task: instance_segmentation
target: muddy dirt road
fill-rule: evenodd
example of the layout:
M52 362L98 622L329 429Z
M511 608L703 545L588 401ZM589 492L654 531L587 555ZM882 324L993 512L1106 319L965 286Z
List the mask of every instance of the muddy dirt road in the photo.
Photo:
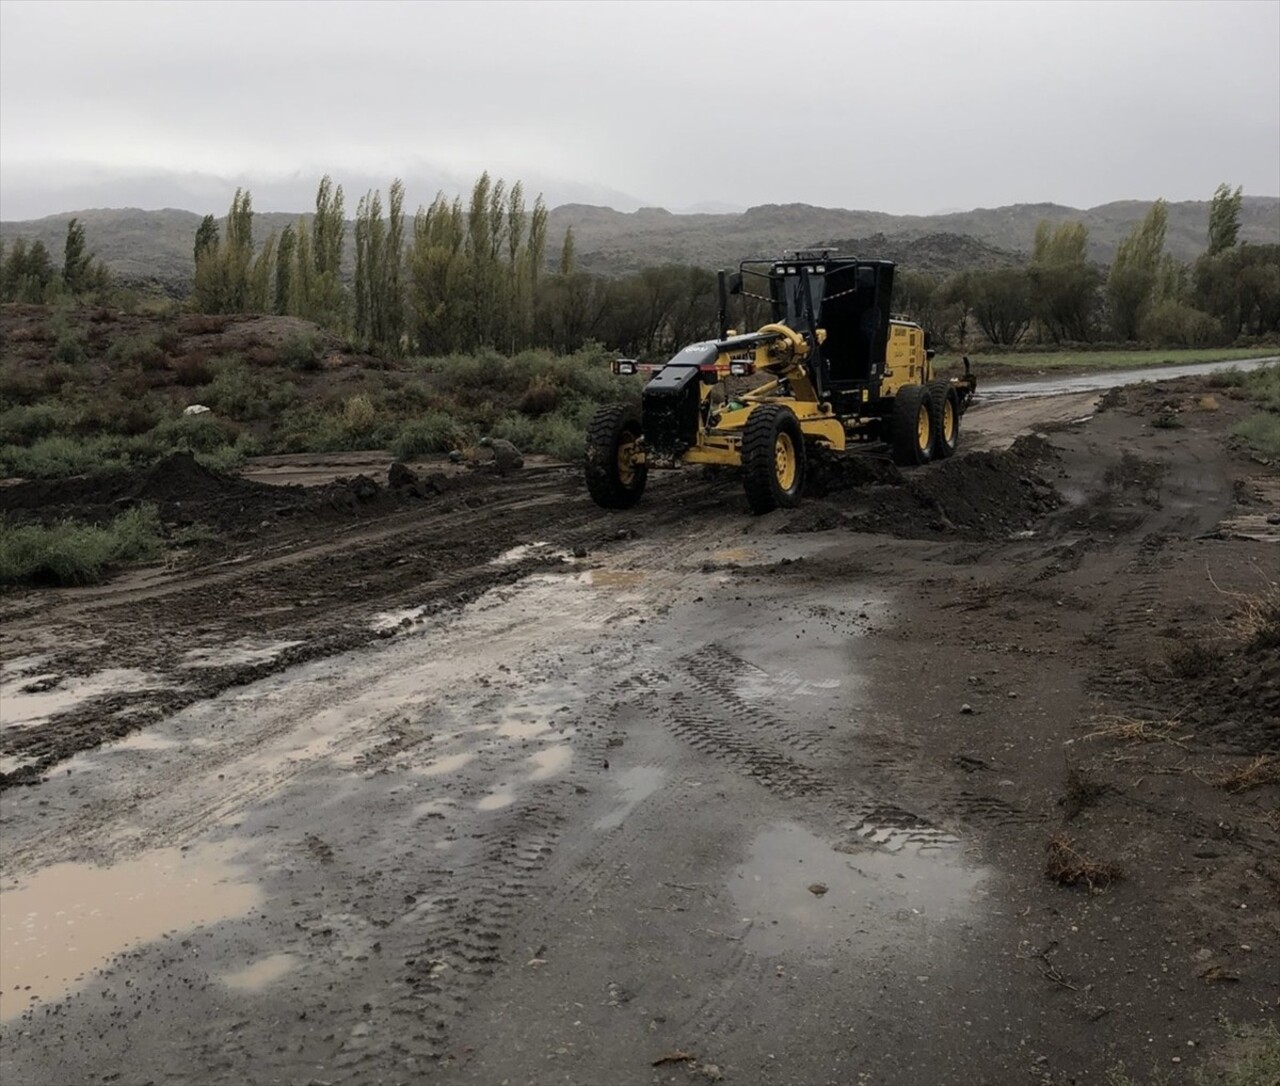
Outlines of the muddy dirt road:
M577 473L545 465L510 477L449 478L413 497L312 501L236 491L245 527L221 558L138 572L99 588L16 593L3 599L1 1079L8 1085L99 1083L1101 1083L1116 1065L1182 1079L1231 1055L1233 1026L1268 1022L1280 1007L1279 646L1250 643L1249 607L1275 588L1280 474L1231 448L1224 432L1244 406L1185 382L1120 393L1003 401L970 412L968 454L906 477L879 463L830 479L798 510L751 518L733 477L658 476L636 511L606 515L589 503ZM1082 886L1045 878L1047 844L1069 841ZM1151 426L1174 402L1183 425Z

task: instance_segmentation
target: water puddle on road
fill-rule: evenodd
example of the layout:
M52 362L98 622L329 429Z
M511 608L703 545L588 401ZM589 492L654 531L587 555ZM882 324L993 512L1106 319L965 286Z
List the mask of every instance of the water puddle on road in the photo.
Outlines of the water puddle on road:
M954 851L927 853L917 851L841 853L796 823L785 823L763 830L753 841L748 859L735 871L730 883L739 919L748 926L744 945L764 957L797 952L820 953L843 948L857 948L861 952L920 942L939 923L964 920L972 914L986 873L963 863Z
M545 748L530 756L528 760L535 767L527 778L532 781L539 781L548 779L557 775L567 769L572 760L572 749L567 745L558 745Z
M542 541L527 544L523 544L512 547L490 560L489 565L510 565L532 557L542 558L548 560L558 558L565 560L570 559L570 554L562 549L552 547L548 542Z
M222 983L232 989L242 991L258 991L288 975L297 967L298 960L294 955L287 953L277 953L261 959L240 970L221 977Z
M302 643L296 640L261 642L244 640L225 645L195 648L184 654L181 666L190 669L245 665L270 662L286 650Z
M1182 377L1202 376L1226 370L1235 369L1245 372L1279 361L1274 355L1260 358L1185 364L1160 364L1127 370L1099 371L1093 373L1068 376L1054 376L1032 380L991 384L979 389L979 400L982 404L1032 397L1068 395L1083 392L1103 391L1135 384L1175 380Z
M667 771L659 767L640 766L628 769L618 774L615 782L620 793L619 799L620 805L617 809L597 820L593 826L599 830L609 830L618 827L639 803L660 789L666 781Z
M616 589L633 589L641 587L646 579L646 573L636 570L618 570L596 569L587 571L580 575L581 583L597 588Z
M372 618L370 625L374 631L384 631L410 627L421 621L431 611L427 605L379 613Z
M423 766L416 768L413 772L417 775L429 777L441 776L455 772L464 767L474 759L475 754L469 751L465 751L435 759Z
M228 844L156 850L109 867L70 863L53 865L0 892L0 1022L18 1017L34 1000L57 1000L72 991L96 969L127 948L171 933L241 916L262 899L257 885L244 881L245 869L233 861L237 851Z
M154 674L133 668L111 668L87 676L65 677L55 674L15 676L0 683L0 727L29 727L46 721L54 715L68 711L94 698L118 692L163 688L169 686Z

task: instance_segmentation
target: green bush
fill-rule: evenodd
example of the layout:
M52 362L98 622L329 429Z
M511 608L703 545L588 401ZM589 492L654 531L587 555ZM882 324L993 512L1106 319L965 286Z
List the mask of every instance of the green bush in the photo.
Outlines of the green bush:
M259 443L227 420L201 415L162 419L144 433L130 434L99 433L87 436L53 434L22 444L7 444L0 448L0 474L44 479L93 474L146 465L174 451L190 451L209 466L224 470L238 466L246 457L260 452Z
M109 569L124 563L152 560L161 554L160 523L154 506L144 505L124 512L105 527L64 522L53 526L28 525L0 530L0 584L32 583L36 584L77 585L98 582Z
M1273 459L1280 458L1280 414L1268 413L1260 413L1245 418L1233 426L1231 432L1245 441L1250 448L1261 456Z
M441 411L428 411L425 415L404 423L390 443L390 450L396 459L403 460L422 454L447 452L468 441L469 436L453 417Z
M68 329L57 336L52 352L52 357L56 362L66 365L79 365L87 360L87 340L83 332Z
M1280 364L1271 364L1253 370L1244 375L1242 383L1246 395L1269 411L1280 413Z
M183 416L161 420L151 433L157 446L167 451L189 451L195 453L210 453L228 446L234 446L240 434L239 428L229 421L210 415Z
M533 419L518 415L511 415L499 421L492 431L492 436L506 439L523 452L541 453L557 459L572 462L580 461L584 454L585 427L575 415L556 413Z
M155 337L125 337L115 341L108 352L108 361L125 366L135 366L144 371L154 371L164 368L167 360L165 351Z
M262 450L259 442L250 435L240 434L234 444L222 446L206 452L195 453L197 462L212 470L225 473L233 472L242 467L247 457L260 454Z
M1242 387L1245 383L1246 373L1238 368L1230 367L1206 375L1205 381L1208 386L1214 388L1223 388Z
M0 413L0 445L28 445L33 441L70 428L74 420L74 414L63 404L42 404L14 406Z
M26 446L10 445L0 447L0 474L30 478L58 478L123 468L159 457L159 450L146 435L131 437L119 435L104 435L88 438L76 438L60 434L39 439Z
M323 344L319 333L313 330L303 332L296 332L287 337L279 351L279 360L296 370L304 372L318 371L321 367L322 361Z
M220 413L237 420L249 420L275 417L296 398L296 388L291 383L278 381L265 373L254 371L235 355L229 355L217 367L213 380L196 394L200 401Z
M1220 322L1208 314L1183 303L1169 298L1156 304L1142 320L1140 334L1142 341L1163 346L1202 347L1222 342L1223 332Z

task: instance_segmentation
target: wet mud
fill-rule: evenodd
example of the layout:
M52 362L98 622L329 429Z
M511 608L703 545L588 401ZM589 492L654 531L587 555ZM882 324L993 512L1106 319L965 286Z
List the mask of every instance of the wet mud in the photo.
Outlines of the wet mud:
M1222 526L1270 514L1272 470L1239 454L1225 435L1243 405L1199 412L1189 388L1182 428L1152 427L1170 392L1127 392L1104 407L1004 402L965 416L975 450L915 472L861 460L795 510L751 518L735 479L692 473L655 477L642 505L621 515L595 509L572 470L545 468L349 514L293 517L210 563L128 574L96 589L15 592L4 598L0 925L0 1077L7 1083L488 1082L1105 1083L1115 1067L1162 1069L1177 1083L1220 1069L1230 1049L1221 1022L1265 1023L1278 1003L1279 782L1275 781L1275 647L1248 622L1273 586L1273 543ZM1123 873L1100 893L1045 878L1046 844L1065 836L1079 854Z

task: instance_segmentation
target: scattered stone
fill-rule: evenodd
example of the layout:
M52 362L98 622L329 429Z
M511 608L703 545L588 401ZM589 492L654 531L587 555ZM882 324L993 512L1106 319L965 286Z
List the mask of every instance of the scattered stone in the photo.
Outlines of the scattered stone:
M500 475L504 475L511 471L518 470L524 466L524 460L522 455L516 447L510 441L499 438L484 438L481 442L481 446L491 451L495 468Z
M415 486L419 481L416 473L403 462L399 461L392 464L388 472L388 486L397 489Z
M588 557L589 551L587 547L582 545L579 545L574 548L571 555L576 559L582 559Z
M358 502L365 503L375 500L379 494L379 486L374 480L363 474L358 474L347 485L349 490Z
M820 882L816 882L811 884L807 887L808 891L816 896L820 897L826 894L829 888L826 884Z
M959 712L965 715L971 715L975 712L973 708L968 702L961 705Z

